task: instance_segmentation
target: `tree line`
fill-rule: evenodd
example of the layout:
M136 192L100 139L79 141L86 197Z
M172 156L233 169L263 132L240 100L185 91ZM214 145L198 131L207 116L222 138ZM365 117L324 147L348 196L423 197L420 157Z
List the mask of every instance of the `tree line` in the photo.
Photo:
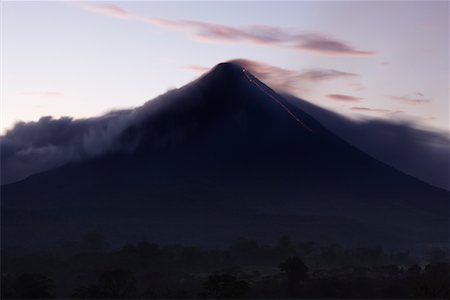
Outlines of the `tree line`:
M439 299L450 297L450 268L447 250L431 247L425 260L414 258L409 251L387 251L380 247L346 247L336 244L318 244L310 242L295 243L289 237L283 236L273 245L266 245L250 239L240 239L226 249L203 249L196 247L180 245L159 245L145 241L135 244L128 244L118 249L111 249L100 235L90 234L77 244L37 251L2 250L2 278L1 299L46 299L57 298L90 299L193 299L296 298L389 299L398 298Z

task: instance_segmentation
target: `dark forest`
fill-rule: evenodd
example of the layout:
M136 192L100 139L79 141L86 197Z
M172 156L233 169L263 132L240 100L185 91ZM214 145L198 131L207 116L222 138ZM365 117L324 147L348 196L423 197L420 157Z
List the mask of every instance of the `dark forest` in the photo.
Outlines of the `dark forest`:
M85 236L81 241L45 250L30 252L18 249L4 250L2 254L2 299L12 298L29 299L71 298L78 299L157 299L193 298L216 299L294 298L397 299L406 298L429 299L447 299L450 295L450 267L447 250L432 247L423 253L414 254L403 250L388 251L378 247L344 247L337 244L321 244L310 242L297 242L287 236L280 237L274 245L266 245L250 239L240 239L226 249L205 249L182 245L159 245L145 241L135 244L128 244L112 250L101 235L93 233Z

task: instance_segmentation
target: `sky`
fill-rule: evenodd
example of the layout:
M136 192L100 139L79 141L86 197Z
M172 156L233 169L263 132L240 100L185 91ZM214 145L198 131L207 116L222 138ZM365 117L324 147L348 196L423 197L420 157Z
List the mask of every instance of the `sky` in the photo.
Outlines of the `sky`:
M180 87L191 81L216 64L227 60L240 59L264 81L276 88L284 89L315 104L354 118L372 117L398 121L406 120L428 129L448 132L449 120L449 1L362 1L220 2L74 2L70 1L38 2L1 1L1 38L1 134L12 128L17 121L36 121L42 116L83 118L99 115L114 109L134 108L172 88Z

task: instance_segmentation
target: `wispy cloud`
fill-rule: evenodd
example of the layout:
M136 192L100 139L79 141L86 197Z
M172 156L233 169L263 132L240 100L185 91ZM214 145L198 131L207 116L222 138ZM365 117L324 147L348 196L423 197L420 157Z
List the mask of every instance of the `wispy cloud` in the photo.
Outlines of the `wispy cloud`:
M151 18L131 13L119 6L110 4L96 4L84 2L68 2L80 8L96 13L107 16L122 19L132 17L137 20L166 29L189 32L188 33L192 39L210 42L235 43L248 43L258 45L263 45L280 47L303 51L307 51L325 55L354 56L364 56L373 55L374 51L361 50L355 47L348 42L339 39L331 35L318 32L311 32L264 25L255 25L238 27L194 20L174 20L158 18Z
M299 90L300 73L296 71L255 61L246 59L235 59L230 61L239 64L248 70L258 78L266 83L273 88L289 92L295 92Z
M352 88L353 91L358 92L365 90L366 90L366 88L364 84L360 81L353 81L348 84L349 87Z
M332 69L310 69L299 74L299 77L302 79L316 82L341 78L356 78L360 77L360 75L355 73L346 72Z
M422 104L426 104L431 102L431 99L424 98L424 95L421 93L417 92L412 96L385 96L388 98L394 100L400 101L406 104L415 105Z
M261 80L268 84L273 88L289 92L297 92L300 90L305 90L302 83L307 81L315 83L329 81L341 78L347 79L356 78L360 78L359 74L341 71L333 69L316 68L300 71L293 70L271 65L253 60L243 59L234 59L229 61L232 62L237 63L248 70ZM210 68L199 65L186 65L184 68L198 73L206 73Z
M354 111L361 112L378 113L384 114L388 113L392 113L393 112L392 110L376 108L360 107L351 107L350 109Z
M364 98L357 97L348 95L340 94L330 94L326 95L326 97L332 100L338 101L349 102L358 102L364 100Z
M260 79L267 83L274 88L292 92L293 91L304 90L304 82L316 83L329 81L342 78L345 79L360 78L359 74L342 71L333 69L315 68L300 71L283 68L247 59L235 59L230 61L240 64Z
M68 2L71 4L88 11L102 15L110 17L124 19L128 18L132 16L131 13L130 13L121 7L116 5L108 4L97 4L86 2Z
M344 41L339 40L331 36L326 35L319 33L311 33L309 34L297 34L294 40L295 40L296 45L293 47L299 50L303 50L322 53L322 54L335 55L362 56L366 56L375 54L371 51L358 50L348 43Z
M147 18L143 20L150 24L172 30L187 31L193 39L213 42L236 43L248 43L252 44L274 46L312 52L325 55L358 56L365 56L375 54L371 51L364 51L356 48L349 43L323 33L309 32L285 29L286 28L261 25L257 25L242 27L237 27L212 23L189 20L174 20L151 18Z
M188 65L184 66L184 68L190 71L192 71L198 73L204 73L211 69L209 68L204 66L196 65Z

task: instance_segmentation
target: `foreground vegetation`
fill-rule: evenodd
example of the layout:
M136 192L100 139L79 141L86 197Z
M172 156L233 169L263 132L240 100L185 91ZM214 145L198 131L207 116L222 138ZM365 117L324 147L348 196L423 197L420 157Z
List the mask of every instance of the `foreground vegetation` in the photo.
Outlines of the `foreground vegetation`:
M426 261L418 261L407 252L387 252L380 248L345 248L336 244L322 245L311 243L294 243L287 237L283 237L274 245L260 245L255 240L241 239L227 249L203 249L179 245L161 246L143 241L136 245L128 244L119 249L109 249L100 235L90 234L79 243L45 251L25 252L6 250L2 251L2 279L1 298L41 299L50 298L103 299L139 298L143 299L162 298L211 298L215 299L264 298L360 298L375 299L425 298L450 299L450 268L447 253L440 249L430 249Z

